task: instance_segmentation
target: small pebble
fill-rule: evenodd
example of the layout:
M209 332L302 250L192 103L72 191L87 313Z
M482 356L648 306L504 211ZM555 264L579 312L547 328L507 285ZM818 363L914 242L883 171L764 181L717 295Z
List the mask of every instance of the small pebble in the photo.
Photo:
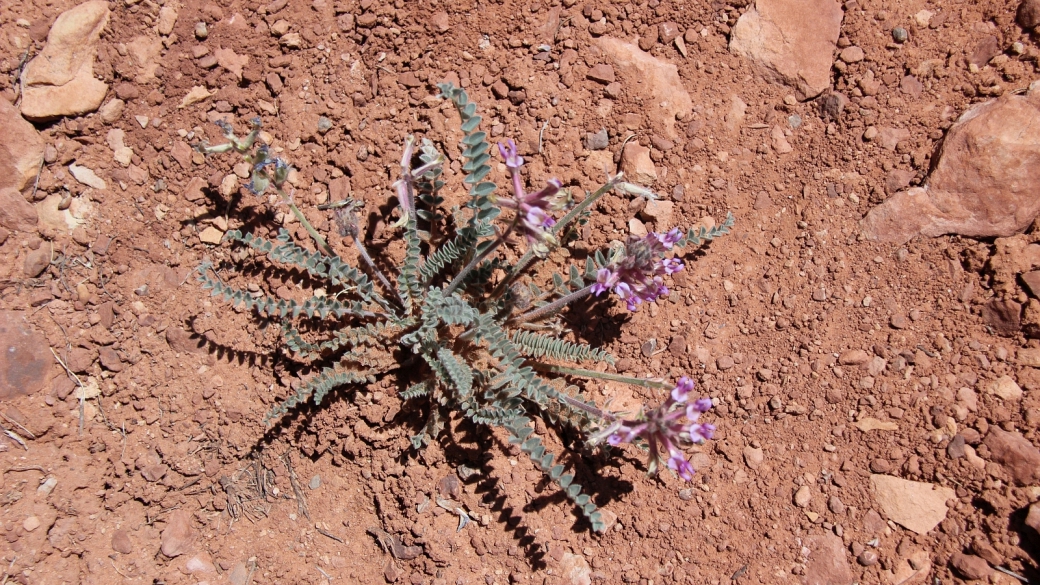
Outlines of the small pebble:
M799 507L803 508L809 505L812 495L809 486L801 486L796 492L794 496L794 503Z
M791 128L794 129L800 127L803 121L801 117L796 114L792 114L794 115L789 116L788 121Z
M908 32L903 27L897 27L892 30L892 37L897 43L901 43L905 42L908 38Z
M195 26L194 33L197 39L201 40L205 40L208 36L208 30L207 26L205 22L198 22Z
M320 475L316 475L311 478L309 483L309 487L311 490L315 490L319 488L321 484L321 479Z
M857 562L861 565L867 567L871 566L877 563L878 559L878 555L873 551L869 550L864 550L857 558Z

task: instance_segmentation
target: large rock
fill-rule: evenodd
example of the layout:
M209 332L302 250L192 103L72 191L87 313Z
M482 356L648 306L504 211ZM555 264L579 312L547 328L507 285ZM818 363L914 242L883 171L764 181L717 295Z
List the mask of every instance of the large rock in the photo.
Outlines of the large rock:
M1004 431L998 427L992 426L984 442L990 453L990 458L994 461L1003 465L1010 473L1015 483L1024 486L1040 483L1040 451L1028 440L1018 434Z
M3 139L0 143L0 190L12 188L20 191L34 181L42 164L45 144L34 127L21 116L17 109L4 99L0 98L0 135Z
M22 74L24 93L21 107L22 115L31 120L48 120L66 116L75 116L94 111L99 107L108 89L107 85L94 77L93 64L96 54L96 47L101 32L107 24L110 13L107 2L103 0L91 0L61 14L51 27L45 47L39 55L29 62Z
M754 6L739 18L732 31L730 43L731 52L749 59L767 80L793 87L800 100L813 99L830 87L830 71L843 17L842 5L835 0L757 0Z
M946 502L957 497L953 489L920 482L911 481L892 476L875 474L871 476L874 499L889 519L921 535L926 534L946 518L947 512Z
M668 138L673 140L680 137L674 126L677 117L685 117L691 114L693 103L679 76L677 66L666 61L656 58L641 50L637 45L619 40L615 38L605 36L595 40L599 47L614 61L629 91L644 87L649 100L646 107L652 121L661 125L660 130Z
M951 233L975 237L1004 237L1026 230L1040 211L1040 107L1040 85L1034 83L1029 93L1023 96L1009 94L976 106L964 113L950 130L937 155L938 161L925 186L902 191L870 211L861 225L866 236L877 240L902 243L920 234L933 237Z
M45 386L52 376L55 362L49 350L48 342L44 336L32 329L25 319L25 313L18 311L0 311L0 400L6 400L19 396L32 394Z

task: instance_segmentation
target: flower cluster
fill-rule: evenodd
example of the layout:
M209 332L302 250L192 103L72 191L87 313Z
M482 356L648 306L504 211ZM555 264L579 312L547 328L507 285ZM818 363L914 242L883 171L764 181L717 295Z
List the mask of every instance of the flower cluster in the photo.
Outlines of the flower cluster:
M634 310L642 301L652 302L669 292L663 281L663 276L679 272L683 267L682 260L663 257L684 235L676 228L664 234L651 233L642 238L630 237L623 250L618 253L608 266L600 269L597 273L597 281L592 287L592 292L597 296L610 289L626 302L629 310Z
M594 439L605 436L608 443L613 446L641 439L648 445L650 456L648 468L650 474L654 476L662 462L685 480L691 480L695 471L679 447L683 443L701 444L713 437L715 425L698 422L700 416L712 407L711 399L705 397L689 402L694 383L689 377L682 377L663 404L647 412L641 412L635 420L616 420ZM685 416L685 423L680 420Z
M523 186L520 170L525 160L519 155L515 142L509 138L506 144L499 143L498 148L511 175L513 191L513 198L497 197L496 202L502 207L515 210L517 214L515 226L537 250L547 251L548 246L556 244L556 239L552 234L551 229L556 223L550 212L563 208L560 193L563 184L557 179L550 179L546 187L534 193L527 193Z

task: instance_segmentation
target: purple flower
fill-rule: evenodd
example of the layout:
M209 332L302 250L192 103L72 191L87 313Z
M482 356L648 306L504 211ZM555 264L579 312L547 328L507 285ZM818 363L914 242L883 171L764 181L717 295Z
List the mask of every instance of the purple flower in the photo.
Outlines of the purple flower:
M512 176L513 198L497 197L497 203L502 207L516 210L515 228L527 238L528 242L537 250L547 251L549 245L557 242L550 230L556 223L549 212L561 208L558 196L563 184L557 179L550 179L547 186L535 193L527 193L523 185L520 169L524 162L518 152L514 141L510 138L506 144L499 143L498 148Z
M695 471L691 463L679 452L674 452L668 461L668 467L676 471L681 478L687 481L692 481Z
M662 277L681 271L684 266L681 260L676 258L664 258L665 253L670 250L682 237L682 232L676 228L664 234L651 233L642 238L631 237L617 257L597 273L597 281L592 287L591 292L598 296L609 289L626 301L628 310L633 310L643 302L653 302L669 293Z
M507 139L507 144L498 143L498 148L500 153L505 161L506 166L510 169L511 173L517 173L524 162L524 160L519 154L515 142L511 139Z
M694 388L694 383L690 378L683 376L679 381L671 393L671 399L678 403L683 403L687 401L689 392Z
M712 438L715 430L714 425L698 422L699 417L713 406L709 398L700 398L682 407L689 399L695 383L688 377L681 377L662 405L648 411L641 411L634 420L615 419L605 430L591 439L594 443L605 439L609 445L616 446L640 439L646 443L649 449L648 471L653 476L663 464L674 471L684 480L691 480L695 471L678 447L685 443L700 444ZM684 415L687 420L682 422Z
M614 287L618 284L618 278L617 274L608 268L602 268L597 271L597 282L591 286L591 292L597 296L603 292L607 291Z

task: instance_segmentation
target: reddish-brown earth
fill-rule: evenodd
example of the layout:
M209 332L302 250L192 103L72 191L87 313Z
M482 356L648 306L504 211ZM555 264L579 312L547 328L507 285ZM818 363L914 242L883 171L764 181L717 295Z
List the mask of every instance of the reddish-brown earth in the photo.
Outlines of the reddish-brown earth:
M747 1L471 0L112 1L88 72L71 62L68 78L86 89L61 97L73 109L107 84L99 111L48 118L40 87L18 80L71 0L24 0L0 4L0 95L0 170L0 316L4 351L0 449L0 567L4 583L641 583L949 583L968 578L1015 584L1002 568L1038 582L1040 553L1040 340L1040 229L983 241L953 235L882 244L862 236L860 221L873 206L926 179L946 130L972 105L1023 91L1039 76L1035 0L848 0L843 6L815 0L759 1L757 15L797 23L798 53L773 69L729 48ZM274 230L280 222L307 239L287 212L241 190L229 157L200 158L189 145L221 139L213 121L264 118L266 140L297 168L296 201L325 234L331 223L315 205L350 195L366 202L370 234L382 259L400 257L389 190L406 133L435 139L450 157L448 204L460 202L459 123L432 85L446 79L462 85L479 105L492 138L515 137L536 183L554 175L576 189L596 187L615 163L665 196L646 208L620 195L607 195L570 253L579 255L636 231L736 219L734 232L688 260L666 299L632 314L613 301L592 320L568 323L576 336L615 353L619 372L668 378L689 374L719 404L709 416L719 436L691 457L700 470L691 485L667 474L648 479L640 453L564 458L617 523L604 535L591 534L558 492L498 434L454 421L438 443L416 454L407 442L422 414L398 399L396 379L334 393L321 408L303 407L272 428L261 420L296 380L297 367L278 350L278 328L206 296L192 274L201 261L246 259L213 242L228 228ZM437 498L459 501L476 519L464 528ZM250 273L270 291L295 285L277 273ZM623 390L612 383L585 387L600 402ZM33 117L40 143L17 121L19 109ZM52 350L83 384L82 389L52 358ZM44 163L24 166L41 144ZM907 30L906 42L892 41L895 27Z

